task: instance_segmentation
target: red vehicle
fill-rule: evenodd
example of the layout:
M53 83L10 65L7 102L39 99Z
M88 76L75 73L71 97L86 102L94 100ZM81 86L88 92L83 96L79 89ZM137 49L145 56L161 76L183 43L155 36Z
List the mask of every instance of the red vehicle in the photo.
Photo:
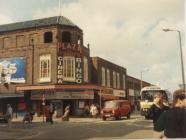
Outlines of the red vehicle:
M124 116L125 116L129 119L130 118L131 108L130 102L127 100L114 100L110 101L106 101L105 104L104 109L103 107L101 114L102 112L102 119L105 120L108 118L113 117L118 120L119 119Z

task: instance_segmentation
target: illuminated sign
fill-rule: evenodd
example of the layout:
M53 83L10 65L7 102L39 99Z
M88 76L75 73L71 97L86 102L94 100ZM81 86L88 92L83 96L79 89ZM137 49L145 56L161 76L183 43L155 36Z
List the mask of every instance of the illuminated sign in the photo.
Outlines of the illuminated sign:
M76 58L76 83L82 83L82 69L81 65L82 63L82 59L80 58Z
M61 84L60 83L62 84L63 82L63 57L62 56L58 56L58 59L57 63L58 61L57 70L57 83Z
M58 52L70 52L78 54L81 54L82 53L82 49L78 44L66 43L58 43Z

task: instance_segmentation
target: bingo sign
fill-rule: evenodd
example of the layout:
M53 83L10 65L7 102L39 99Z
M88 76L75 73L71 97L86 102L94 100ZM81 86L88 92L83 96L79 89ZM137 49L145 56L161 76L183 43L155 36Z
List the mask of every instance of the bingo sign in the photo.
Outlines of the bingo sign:
M82 59L80 58L76 58L76 71L75 69L76 73L76 83L80 83L78 84L82 83L82 66L81 68L82 63Z
M18 57L20 58L14 58L4 59L0 59L0 83L11 83L9 82L16 83L25 83L25 73L26 59L22 57Z

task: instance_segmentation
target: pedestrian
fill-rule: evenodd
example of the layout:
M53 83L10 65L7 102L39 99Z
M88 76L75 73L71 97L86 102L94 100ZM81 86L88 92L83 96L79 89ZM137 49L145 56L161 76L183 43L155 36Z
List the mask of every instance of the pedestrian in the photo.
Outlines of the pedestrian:
M46 111L44 112L46 117L46 122L49 122L50 120L49 109L49 105L47 104L44 109Z
M164 130L164 133L165 137L170 138L186 138L186 91L183 89L178 89L180 90L176 90L173 94L173 104L172 108L171 108L167 111L162 114L155 125L155 130L159 132Z
M147 116L151 119L153 120L153 130L155 126L155 124L160 116L163 112L169 109L169 107L164 105L163 102L163 97L162 93L158 92L154 95L154 102L153 104L147 113ZM161 137L162 133L160 132L161 133L157 133L155 130L153 134L154 136L154 138Z
M90 112L92 117L95 118L96 118L98 114L98 110L95 104L94 103L91 107Z
M49 108L49 120L52 125L53 123L53 117L54 111L54 107L52 103L50 103Z
M64 114L62 117L62 121L69 121L70 110L70 106L68 106L70 105L66 106Z
M84 109L84 116L87 117L89 116L90 110L88 105L86 105Z
M12 122L13 114L13 110L10 104L7 104L7 108L6 112L5 117L8 123L8 128L12 128Z

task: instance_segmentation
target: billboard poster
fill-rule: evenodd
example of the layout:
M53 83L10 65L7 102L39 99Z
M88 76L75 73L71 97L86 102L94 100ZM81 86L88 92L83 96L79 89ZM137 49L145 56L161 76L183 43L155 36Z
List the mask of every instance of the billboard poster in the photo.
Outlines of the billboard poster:
M25 73L26 59L22 57L18 57L18 58L0 59L0 83L25 83Z

